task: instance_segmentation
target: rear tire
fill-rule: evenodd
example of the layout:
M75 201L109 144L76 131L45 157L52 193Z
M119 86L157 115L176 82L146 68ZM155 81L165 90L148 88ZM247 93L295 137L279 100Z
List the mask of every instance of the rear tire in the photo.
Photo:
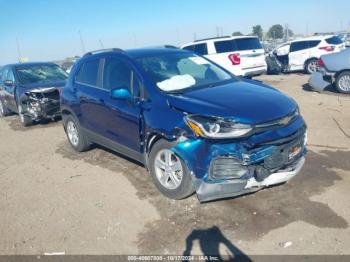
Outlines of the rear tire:
M154 183L160 192L167 197L173 199L182 199L187 197L193 194L195 190L193 186L190 172L184 161L171 150L175 143L171 143L165 140L161 139L152 147L149 157L149 170L154 182ZM162 157L164 160L163 162Z
M311 74L317 71L317 59L315 58L314 58L307 60L305 63L305 71L307 74Z
M18 105L18 113L20 120L21 123L23 127L27 127L32 125L33 123L32 119L21 112L23 112L23 107L20 105Z
M7 108L2 99L0 97L0 118L8 116L10 113L10 112Z
M336 77L335 84L336 87L339 92L347 94L350 94L350 71L345 71L341 73Z
M75 151L80 152L82 152L88 150L90 146L90 143L88 139L84 134L81 129L79 123L73 116L70 115L64 118L64 128L69 142Z

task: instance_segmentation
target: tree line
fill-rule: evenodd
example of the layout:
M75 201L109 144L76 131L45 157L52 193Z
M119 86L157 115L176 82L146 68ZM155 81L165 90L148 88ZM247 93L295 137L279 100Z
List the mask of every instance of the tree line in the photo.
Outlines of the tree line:
M266 34L266 37L269 39L280 39L286 37L286 36L291 37L294 35L293 31L290 29L279 24L275 24L270 27ZM261 41L263 38L263 27L262 29L261 25L254 25L252 28L252 33L248 35L250 35L257 36ZM237 31L232 33L233 36L243 36L243 34L239 31Z

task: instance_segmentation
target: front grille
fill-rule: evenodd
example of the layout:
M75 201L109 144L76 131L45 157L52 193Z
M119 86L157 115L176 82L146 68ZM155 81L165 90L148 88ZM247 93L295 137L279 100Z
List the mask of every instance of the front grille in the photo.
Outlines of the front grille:
M264 167L269 170L274 170L282 168L282 167L291 163L300 157L300 155L303 152L304 136L303 137L299 137L295 139L291 142L290 143L278 146L274 153L268 157L264 159L263 164ZM292 159L289 159L289 156L293 147L300 145L301 147L301 152Z

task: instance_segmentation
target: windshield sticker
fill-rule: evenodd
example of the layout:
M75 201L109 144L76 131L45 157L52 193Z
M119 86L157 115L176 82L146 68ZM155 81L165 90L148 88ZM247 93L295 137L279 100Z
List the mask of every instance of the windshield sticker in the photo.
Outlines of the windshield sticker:
M178 90L190 87L196 84L196 81L191 75L187 74L185 75L178 75L171 77L171 78L157 83L157 86L164 91L171 91Z
M209 62L203 58L201 57L196 56L194 57L189 57L190 60L199 65L208 64L209 64Z

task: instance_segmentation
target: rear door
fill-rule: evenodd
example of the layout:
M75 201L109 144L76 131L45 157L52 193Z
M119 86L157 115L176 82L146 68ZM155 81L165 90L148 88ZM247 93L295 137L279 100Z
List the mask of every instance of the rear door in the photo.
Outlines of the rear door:
M12 111L16 112L17 110L17 108L15 100L15 94L14 96L15 90L15 80L13 72L11 68L12 67L7 67L3 70L2 74L1 79L2 77L2 85L1 83L2 94L6 107ZM5 81L12 81L13 85L11 86L9 86L5 85Z
M102 70L101 63L99 58L94 58L87 60L81 65L77 74L74 80L74 85L77 91L77 96L78 96L81 115L80 118L80 125L85 128L98 134L102 134L103 130L101 124L104 121L109 121L105 117L105 112L101 111L101 105L102 101L100 99L102 93L107 92L101 88L101 80L98 76L100 71Z
M264 49L263 49L261 44L258 39L259 38L250 37L248 38L238 38L234 40L236 44L237 50L239 52L241 59L242 70L248 69L252 69L257 67L261 67L265 65L266 65L265 60Z
M292 42L290 48L289 58L289 62L290 70L303 70L304 68L305 61L310 57L310 52L308 44L308 41L298 41L296 42Z

